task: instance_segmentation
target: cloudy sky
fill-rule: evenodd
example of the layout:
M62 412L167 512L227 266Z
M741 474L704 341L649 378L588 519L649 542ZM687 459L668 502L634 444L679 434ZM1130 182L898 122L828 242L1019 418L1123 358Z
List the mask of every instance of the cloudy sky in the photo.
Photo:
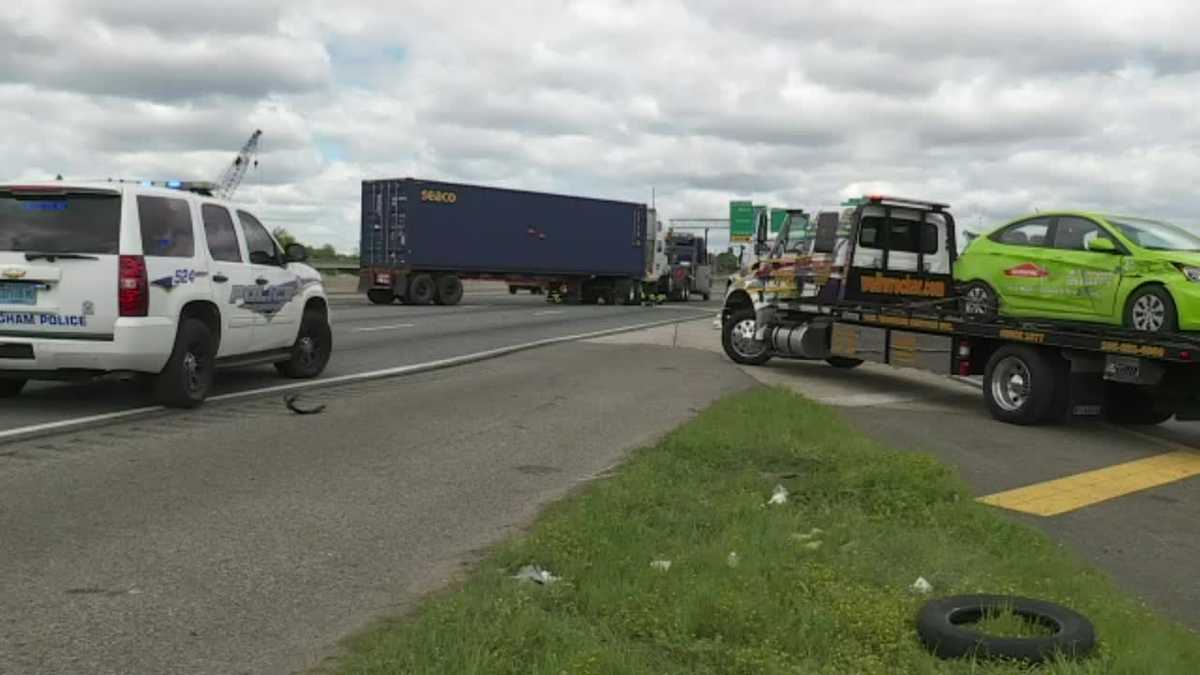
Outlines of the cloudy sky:
M655 188L661 217L726 217L729 199L749 198L776 206L815 208L876 189L951 202L961 223L985 228L1037 208L1114 208L1200 225L1196 177L1200 171L1200 4L1186 0L885 1L547 0L539 2L158 0L9 0L0 5L0 180L53 177L216 178L252 129L263 128L263 155L239 196L256 207L268 224L286 226L308 242L357 248L361 179L412 176L646 201Z

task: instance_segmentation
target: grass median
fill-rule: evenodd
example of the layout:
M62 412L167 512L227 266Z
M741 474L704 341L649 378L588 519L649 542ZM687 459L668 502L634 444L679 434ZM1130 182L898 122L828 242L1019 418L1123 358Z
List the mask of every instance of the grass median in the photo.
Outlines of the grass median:
M926 598L908 589L919 576L933 584L933 596L960 593L1010 593L1056 601L1085 613L1096 625L1099 644L1091 658L1051 663L1036 670L1045 673L1195 673L1200 660L1200 637L1157 616L1115 590L1109 580L1037 532L973 502L965 487L948 468L927 456L889 450L851 430L833 411L781 390L758 390L724 399L653 447L636 452L617 474L548 509L528 535L498 547L461 586L432 598L415 614L378 625L350 641L334 670L343 673L531 674L860 673L1025 673L1029 667L1003 662L939 661L922 649L915 636L915 613ZM531 562L547 569L562 580L545 586L513 580L514 571ZM766 506L775 485L784 485L791 494L786 504Z

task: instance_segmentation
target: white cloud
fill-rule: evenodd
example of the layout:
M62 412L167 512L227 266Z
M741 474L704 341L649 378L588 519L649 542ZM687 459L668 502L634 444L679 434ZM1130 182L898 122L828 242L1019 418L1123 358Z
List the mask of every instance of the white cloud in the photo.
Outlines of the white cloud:
M963 223L991 225L1035 208L1078 207L1140 212L1196 223L1197 202L1190 184L1198 166L1200 66L1200 8L1188 2L985 2L915 1L907 3L679 0L486 3L413 0L393 6L370 1L206 2L61 0L0 7L0 174L31 178L42 174L216 177L251 130L263 128L263 157L241 193L271 225L286 225L311 242L357 247L359 184L365 178L416 176L647 201L653 186L662 217L723 217L733 197L794 208L830 206L854 192L885 189L952 202Z

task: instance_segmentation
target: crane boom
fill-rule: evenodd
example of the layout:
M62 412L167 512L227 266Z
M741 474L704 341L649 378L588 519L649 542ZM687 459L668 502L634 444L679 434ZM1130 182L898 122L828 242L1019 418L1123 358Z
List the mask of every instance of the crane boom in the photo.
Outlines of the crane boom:
M226 170L219 181L216 196L225 199L231 199L243 180L251 163L257 164L256 158L259 139L262 134L262 130L255 130L236 156L233 162Z

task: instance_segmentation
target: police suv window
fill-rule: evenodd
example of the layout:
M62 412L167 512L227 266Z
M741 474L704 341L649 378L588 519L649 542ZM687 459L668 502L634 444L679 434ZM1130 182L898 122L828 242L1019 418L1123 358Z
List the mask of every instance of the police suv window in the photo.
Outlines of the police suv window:
M208 247L213 260L227 262L242 262L241 252L232 217L226 208L211 204L204 204L202 208L202 214Z
M280 259L279 252L274 241L264 226L252 215L239 209L238 214L242 224L248 252L253 263L255 252L265 254L272 262Z
M186 200L151 196L139 196L137 199L144 255L164 257L192 257L194 253L193 225L189 205Z

